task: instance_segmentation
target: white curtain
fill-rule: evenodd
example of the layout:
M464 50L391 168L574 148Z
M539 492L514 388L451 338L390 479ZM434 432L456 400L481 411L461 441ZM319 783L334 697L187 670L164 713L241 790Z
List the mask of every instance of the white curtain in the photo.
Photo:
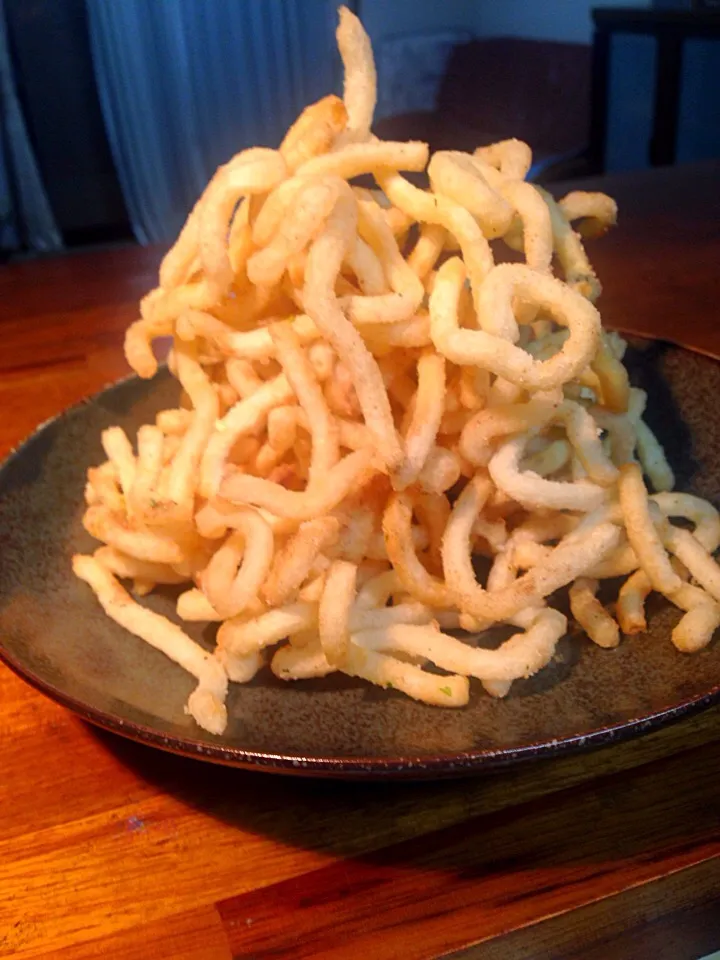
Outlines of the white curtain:
M253 145L277 146L285 130L305 104L333 90L339 73L333 42L337 4L328 0L86 0L94 65L106 128L134 231L140 243L168 241L176 234L188 211L214 170L240 149Z

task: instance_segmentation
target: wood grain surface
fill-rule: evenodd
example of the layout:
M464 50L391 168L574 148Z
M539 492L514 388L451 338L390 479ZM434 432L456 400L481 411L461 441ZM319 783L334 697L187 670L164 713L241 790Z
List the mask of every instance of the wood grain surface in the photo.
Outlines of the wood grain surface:
M412 784L303 781L213 767L151 750L89 727L0 667L0 958L227 960L231 958L342 958L422 960L444 956L493 960L635 960L691 960L720 947L720 711L713 710L640 740L584 756L540 763L464 781ZM121 350L123 332L156 274L159 251L129 248L5 266L0 272L0 457L42 420L127 373ZM622 212L618 229L590 247L605 289L601 306L608 325L678 341L720 355L720 163L613 177L598 185L617 196Z

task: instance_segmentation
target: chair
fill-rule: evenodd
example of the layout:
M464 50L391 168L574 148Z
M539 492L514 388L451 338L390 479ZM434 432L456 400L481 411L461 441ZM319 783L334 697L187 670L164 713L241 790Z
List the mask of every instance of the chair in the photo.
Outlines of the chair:
M386 117L376 125L378 136L391 139L420 139L428 141L432 150L449 149L472 151L475 147L511 137L523 139L532 147L535 159L533 173L545 179L568 174L582 153L588 142L591 53L588 45L510 38L473 40L455 47L449 59L434 109Z

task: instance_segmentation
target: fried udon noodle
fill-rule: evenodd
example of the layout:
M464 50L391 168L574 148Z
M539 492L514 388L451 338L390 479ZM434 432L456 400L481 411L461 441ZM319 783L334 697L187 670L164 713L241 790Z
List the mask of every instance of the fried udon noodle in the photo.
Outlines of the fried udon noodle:
M643 416L647 397L628 383L622 337L603 330L595 304L601 289L582 242L615 224L616 204L603 194L573 192L558 201L526 180L532 158L527 144L511 139L467 153L443 150L430 157L424 142L380 142L371 132L377 80L369 41L357 17L341 7L337 38L345 69L344 97L328 96L303 110L278 149L245 149L218 170L194 207L126 337L126 359L142 378L156 374L155 338L172 337L168 365L182 388L182 402L138 430L135 446L119 426L102 433L106 461L88 472L84 527L104 545L72 563L112 619L174 660L198 680L186 708L200 726L217 735L225 730L228 682L247 683L265 664L284 681L317 677L339 671L437 706L463 707L472 676L495 698L547 665L567 627L567 617L546 603L552 593L568 585L571 613L591 641L606 648L645 628L645 598L656 590L684 611L671 640L684 653L706 646L720 622L720 571L712 556L720 541L720 520L710 503L673 490L673 473ZM178 621L218 622L216 648L209 653L172 621L140 605L119 581L129 581L137 597L164 583L186 585L177 602ZM484 649L447 631L480 632L500 622L516 631L499 648ZM625 577L612 614L596 597L601 578ZM416 187L404 174L427 171L429 190ZM362 174L375 177L377 191L352 185ZM476 574L478 555L491 563L483 581ZM496 262L511 247L522 262Z

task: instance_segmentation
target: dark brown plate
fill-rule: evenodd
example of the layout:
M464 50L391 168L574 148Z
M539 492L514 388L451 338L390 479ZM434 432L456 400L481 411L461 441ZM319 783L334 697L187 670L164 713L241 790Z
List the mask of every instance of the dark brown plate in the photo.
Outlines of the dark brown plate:
M516 684L506 700L491 700L474 680L470 706L458 711L436 709L344 677L286 685L265 671L248 685L231 687L228 731L220 738L202 732L182 711L194 681L178 667L106 618L86 585L75 579L69 567L72 553L94 549L80 522L86 468L103 460L99 437L102 428L118 422L131 433L177 399L176 385L165 372L149 384L132 377L43 425L0 469L0 657L29 682L94 724L157 747L221 763L288 773L352 778L449 776L610 743L646 732L720 700L720 642L692 657L677 653L668 636L680 613L662 602L651 607L649 634L626 639L616 651L601 650L579 635L565 637L551 665L536 678ZM647 388L653 398L649 419L666 443L678 475L678 486L720 503L720 430L717 426L720 367L715 361L663 343L640 343L628 355L633 381ZM172 615L174 595L171 591L147 599L154 609ZM211 643L212 628L191 629L194 638Z

